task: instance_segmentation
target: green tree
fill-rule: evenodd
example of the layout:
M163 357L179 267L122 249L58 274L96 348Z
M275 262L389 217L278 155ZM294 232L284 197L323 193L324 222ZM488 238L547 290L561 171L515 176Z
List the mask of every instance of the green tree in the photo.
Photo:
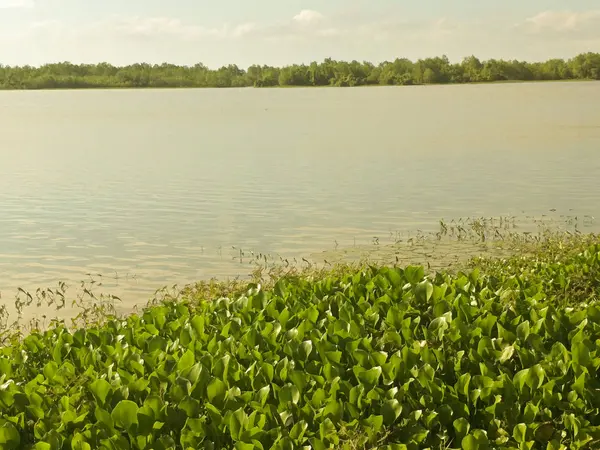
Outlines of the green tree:
M264 65L253 65L245 70L233 64L214 69L209 68L201 63L190 66L180 66L166 63L153 65L141 63L118 67L106 62L95 64L75 64L66 61L38 66L0 66L0 89L114 88L129 87L230 87L254 86L259 87L284 86L354 86L379 84L390 85L463 83L475 82L588 79L600 79L600 53L583 53L569 60L556 59L535 63L513 60L509 61L496 59L482 61L472 55L454 64L445 56L421 59L415 62L402 58L377 64L355 61L338 61L328 58L320 62L313 62L308 65L296 64L280 68Z

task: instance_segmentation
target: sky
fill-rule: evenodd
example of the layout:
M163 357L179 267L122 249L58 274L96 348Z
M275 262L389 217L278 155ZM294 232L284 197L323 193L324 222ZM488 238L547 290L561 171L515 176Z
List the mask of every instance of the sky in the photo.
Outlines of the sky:
M600 52L600 0L411 0L106 0L0 0L0 65L39 65L50 62L69 61L75 63L107 62L120 65L138 62L159 63L166 62L189 65L201 62L213 68L233 63L245 68L252 64L285 65L329 58L378 62L403 57L412 59L446 55L453 61L460 61L464 56L475 55L483 59L498 58L538 61L556 57L568 58L587 51Z

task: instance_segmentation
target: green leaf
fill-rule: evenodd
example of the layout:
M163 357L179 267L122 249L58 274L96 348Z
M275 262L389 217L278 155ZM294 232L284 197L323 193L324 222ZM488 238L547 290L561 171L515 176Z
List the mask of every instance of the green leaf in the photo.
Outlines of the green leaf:
M320 425L320 438L323 442L331 438L337 434L337 431L335 426L331 420L327 418Z
M51 381L54 377L56 374L58 370L58 364L53 361L49 361L44 367L43 372L46 379Z
M540 425L535 431L535 438L538 442L545 443L549 442L554 435L555 429L552 423L548 422Z
M463 450L487 450L489 447L489 442L488 438L486 434L483 430L473 430L473 432L463 438L461 444Z
M377 384L382 373L382 367L378 366L368 370L360 373L359 376L360 381L370 386L374 386Z
M102 406L104 405L109 394L111 393L112 389L111 385L105 379L101 379L101 378L96 380L89 385L90 390L100 405Z
M313 345L312 341L308 340L301 343L299 349L299 353L302 360L305 361L307 360L313 349Z
M267 385L256 392L255 396L255 401L256 401L262 405L260 406L265 406L265 405L268 400L271 388Z
M464 373L466 374L461 375L458 380L455 386L456 392L461 395L468 397L469 393L469 386L471 379L471 375L468 373Z
M195 315L190 321L190 323L195 332L198 337L202 336L204 334L205 320L203 316L199 315Z
M292 403L297 404L300 398L300 393L297 387L291 384L288 384L282 388L279 393L279 397L280 403L285 404Z
M572 344L571 350L573 362L582 366L586 367L590 364L591 358L589 349L585 343L580 341L581 342L576 342Z
M115 426L121 428L128 431L132 424L137 423L138 406L135 402L127 400L121 400L115 407L112 412L111 416L114 422Z
M330 401L324 409L321 416L330 418L335 424L340 421L342 417L344 409L342 401Z
M10 378L12 375L12 365L9 359L1 357L0 358L0 374L3 374Z
M421 281L424 277L424 268L420 266L407 266L404 270L404 275L408 282L415 285Z
M529 369L525 381L531 389L539 389L543 384L545 377L545 372L541 365L538 364Z
M516 442L520 444L525 443L526 441L526 436L527 428L526 424L522 423L518 423L514 428L513 431L513 436Z
M204 422L202 419L198 419L188 418L186 421L186 427L193 431L194 433L201 434L204 432Z
M300 440L304 435L306 431L308 428L308 423L303 420L301 420L294 425L290 431L290 437L296 441Z
M52 445L48 443L44 442L37 442L32 448L32 450L52 450ZM81 446L76 447L72 447L73 450L78 450L79 448L90 449L89 445L86 447L84 447L80 445Z
M527 320L523 322L517 327L517 336L520 341L525 342L530 333L530 324L528 320Z
M507 346L503 349L501 354L499 358L500 363L504 363L511 359L514 353L514 346L510 345L511 346Z
M429 331L435 335L440 339L443 335L443 334L449 327L446 317L442 316L436 318L432 320L429 326Z
M390 269L386 271L385 275L393 287L396 288L400 287L402 284L402 279L400 275L396 270L395 268L390 268Z
M71 449L74 450L91 450L91 448L90 444L86 442L82 434L78 433L76 433L71 440Z
M324 443L323 441L317 438L314 437L310 439L310 443L312 447L313 450L327 450L328 448Z
M557 440L552 440L547 443L546 450L568 450L566 449L568 448L563 445Z
M524 410L523 417L525 421L525 423L530 423L528 424L534 423L535 418L539 411L539 408L530 402L528 402Z
M232 413L229 420L229 428L231 436L234 441L240 440L240 436L245 429L248 422L248 418L242 407Z
M177 364L177 369L180 371L191 368L195 363L195 358L194 354L191 350L187 350L180 358Z
M114 421L109 413L105 410L97 406L96 407L94 413L94 415L97 421L105 426L107 429L112 430L114 426Z
M423 302L428 302L431 298L433 294L433 286L431 282L427 281L423 281L418 284L415 288L415 295L418 301Z
M381 410L381 414L384 419L384 423L389 426L395 422L400 416L402 412L402 406L398 400L392 399L393 400L388 400L383 403Z
M16 449L20 447L21 440L20 435L18 431L12 423L8 422L4 422L0 427L0 448L8 450Z
M479 449L479 445L476 438L472 435L467 435L462 439L461 446L463 450L477 450Z
M197 417L200 406L199 401L188 396L178 403L178 408L186 412L187 417Z
M227 390L226 385L222 381L215 377L207 386L207 395L210 402L216 404L216 402L220 402L223 401L225 395Z
M467 419L466 419L462 417L455 420L454 419L453 425L459 438L465 437L469 432L470 428L470 425Z

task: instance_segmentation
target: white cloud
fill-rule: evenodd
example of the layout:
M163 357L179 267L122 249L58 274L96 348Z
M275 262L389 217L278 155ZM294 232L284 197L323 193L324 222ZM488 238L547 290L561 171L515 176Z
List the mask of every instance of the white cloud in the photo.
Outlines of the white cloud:
M35 7L35 3L34 0L0 0L0 9L21 8L31 8Z
M342 37L355 41L396 39L400 38L409 39L413 37L421 39L431 38L448 34L449 21L445 19L423 22L413 22L403 19L388 18L377 20L358 22L338 17L329 18L314 10L302 10L287 20L271 23L248 22L211 28L172 17L114 17L107 20L68 26L54 20L35 22L22 31L22 35L34 33L39 36L44 33L59 34L72 39L93 37L118 37L147 39L152 38L169 38L188 41L194 41L251 39L261 39L271 41L293 40L332 39Z
M103 60L120 64L139 61L160 62L166 61L183 64L201 61L212 68L234 62L244 67L254 63L279 65L327 58L379 61L403 57L414 59L445 54L455 62L470 54L483 58L500 58L538 60L553 57L570 57L578 53L597 49L600 41L600 11L577 12L546 11L528 18L523 17L517 26L496 17L465 21L450 17L418 19L405 15L400 7L384 11L355 11L323 14L318 11L307 9L298 11L279 21L264 22L260 20L211 26L177 17L132 17L116 16L104 20L77 24L47 20L12 28L0 27L0 61L11 64L39 64L50 61L63 60L94 62ZM17 0L0 0L0 5L15 4Z
M309 25L318 23L323 21L324 17L322 14L317 11L311 10L303 10L293 17L293 21L300 24L305 25Z
M600 35L600 10L593 10L591 11L578 12L568 11L545 11L527 19L525 24L529 25L531 31L539 32L548 31L564 32L585 31L593 27Z
M191 40L209 36L220 36L226 34L226 29L207 28L196 24L188 24L177 18L161 17L133 17L135 18L119 19L107 25L117 32L134 36L146 37L163 36L172 36Z
M33 22L28 26L31 31L41 31L43 32L49 30L56 30L61 28L61 22L54 20L47 20L43 21L39 21Z
M249 23L246 23L239 25L235 27L234 28L231 34L232 37L237 38L250 34L260 29L259 25L253 22Z

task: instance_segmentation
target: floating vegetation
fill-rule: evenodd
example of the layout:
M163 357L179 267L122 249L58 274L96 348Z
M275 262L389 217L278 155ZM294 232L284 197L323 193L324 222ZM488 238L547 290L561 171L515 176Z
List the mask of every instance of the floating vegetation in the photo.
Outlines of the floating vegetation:
M375 237L370 245L355 245L344 247L337 244L334 249L311 255L312 259L324 261L329 264L365 262L388 265L393 264L409 265L410 264L423 265L429 270L447 270L455 271L464 268L473 258L486 257L504 258L519 254L529 254L543 243L587 234L597 228L595 220L592 216L564 216L553 215L536 217L528 216L519 216L462 218L439 222L439 229L435 231L400 232L390 232L388 236Z
M486 256L469 262L461 271L428 271L420 266L336 265L326 268L305 265L256 268L254 282L239 281L229 284L212 281L191 286L161 290L147 307L126 317L117 317L112 299L97 301L96 307L70 325L56 320L43 329L32 328L28 334L6 331L0 354L0 448L13 449L217 449L370 448L399 449L437 448L458 449L591 449L600 447L600 303L600 240L595 234L554 234L515 241L528 251L500 259Z

